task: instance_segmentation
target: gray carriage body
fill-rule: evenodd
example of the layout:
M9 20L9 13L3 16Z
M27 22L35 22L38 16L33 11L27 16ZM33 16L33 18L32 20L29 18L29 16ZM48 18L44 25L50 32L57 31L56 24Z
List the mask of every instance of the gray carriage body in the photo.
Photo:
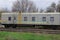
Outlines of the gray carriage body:
M60 14L58 13L23 13L22 16L22 22L26 24L27 22L27 24L31 24L42 25L60 25ZM27 21L24 21L24 17L27 17ZM36 18L31 18L34 17Z
M2 13L1 17L2 23L3 24L17 24L17 15L18 17L17 13ZM15 17L16 20L14 20Z
M27 24L40 25L60 25L60 14L58 13L21 13L22 21L21 19L21 24ZM18 23L18 18L17 20L19 13L8 13L10 14L6 13L2 13L1 18L1 20L3 20L2 24L18 24L17 21ZM11 17L10 21L9 18L9 17ZM14 19L15 17L15 21Z

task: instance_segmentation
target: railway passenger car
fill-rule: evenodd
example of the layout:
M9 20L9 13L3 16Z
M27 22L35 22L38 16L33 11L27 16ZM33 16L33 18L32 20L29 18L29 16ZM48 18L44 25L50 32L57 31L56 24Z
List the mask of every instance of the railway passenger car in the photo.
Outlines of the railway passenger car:
M13 27L22 26L43 26L51 28L55 28L59 27L60 23L60 13L2 13L1 18L2 22L0 23L6 26L4 27L10 27L8 26L12 27L13 25Z

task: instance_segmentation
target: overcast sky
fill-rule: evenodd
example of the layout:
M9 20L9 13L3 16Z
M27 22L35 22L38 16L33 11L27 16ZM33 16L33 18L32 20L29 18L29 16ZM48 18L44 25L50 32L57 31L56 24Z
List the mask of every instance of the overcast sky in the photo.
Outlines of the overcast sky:
M49 6L52 2L58 3L59 0L30 0L33 1L35 3L38 8L43 8L44 9ZM13 2L17 0L0 0L0 8L6 8L11 9L12 5Z

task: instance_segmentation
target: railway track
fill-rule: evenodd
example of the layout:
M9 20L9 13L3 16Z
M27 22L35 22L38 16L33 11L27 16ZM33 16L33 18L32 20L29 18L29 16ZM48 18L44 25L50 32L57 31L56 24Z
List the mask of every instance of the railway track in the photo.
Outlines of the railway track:
M13 32L27 32L38 33L49 34L60 34L60 30L54 30L44 29L40 29L28 28L0 28L0 31L4 31Z

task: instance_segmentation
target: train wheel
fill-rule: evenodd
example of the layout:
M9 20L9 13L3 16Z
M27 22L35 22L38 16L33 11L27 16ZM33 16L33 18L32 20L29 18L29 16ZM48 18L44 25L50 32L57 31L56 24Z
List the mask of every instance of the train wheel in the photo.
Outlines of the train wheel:
M15 28L18 26L14 25L11 27Z
M9 26L7 25L5 25L5 28L9 28Z
M60 26L57 26L57 30L60 30Z

